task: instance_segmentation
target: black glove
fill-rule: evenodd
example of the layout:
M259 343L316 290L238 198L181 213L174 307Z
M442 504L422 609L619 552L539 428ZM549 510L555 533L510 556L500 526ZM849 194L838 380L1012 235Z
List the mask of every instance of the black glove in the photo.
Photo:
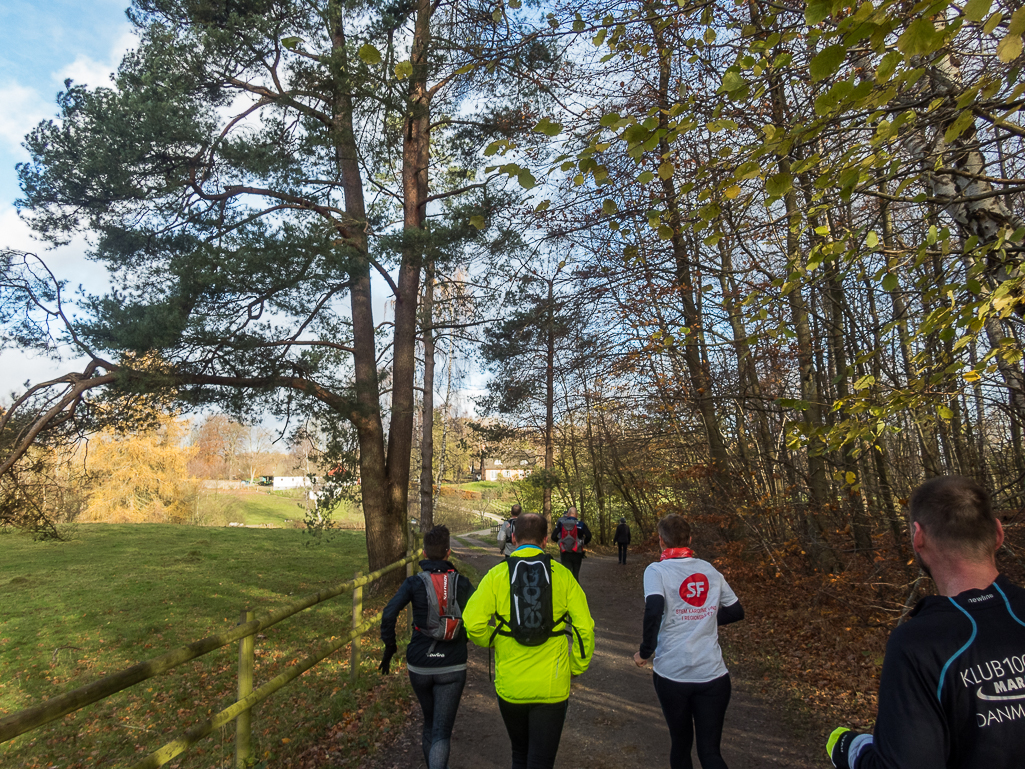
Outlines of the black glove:
M827 742L827 753L835 769L855 769L854 764L862 749L873 740L872 735L858 733L841 726L832 732Z
M385 645L384 653L381 662L378 668L382 674L386 675L389 674L391 661L397 651L397 647L395 644Z

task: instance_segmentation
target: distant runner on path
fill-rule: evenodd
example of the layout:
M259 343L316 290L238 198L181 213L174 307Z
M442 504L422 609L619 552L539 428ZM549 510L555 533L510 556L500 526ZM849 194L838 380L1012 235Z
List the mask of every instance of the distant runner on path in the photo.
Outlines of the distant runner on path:
M386 675L389 671L391 660L397 650L395 629L397 616L407 604L412 603L414 631L406 649L407 671L423 713L422 750L428 769L448 769L451 735L466 679L467 655L467 636L462 620L462 611L473 592L472 584L447 560L450 556L450 534L448 528L440 524L424 535L424 560L420 561L421 573L408 577L384 609L381 626L381 638L386 648L379 670Z
M691 528L681 516L670 515L659 521L657 526L662 553L660 561L647 566L644 575L645 608L642 643L633 660L641 668L654 653L654 686L671 735L670 769L692 769L691 749L696 731L697 753L703 769L728 769L720 751L724 720L731 694L731 682L718 642L717 626L744 619L744 612L736 596L721 574L708 562L698 559L690 548Z
M513 528L515 552L485 575L463 612L468 636L476 645L495 648L495 684L499 709L512 745L512 769L553 769L568 706L571 678L588 670L594 648L594 625L583 590L567 569L552 561L543 549L547 541L547 527L544 517L521 513ZM493 617L496 625L488 626Z
M592 533L584 522L578 520L576 508L571 506L557 522L552 537L559 547L562 565L571 571L574 577L579 581L579 574L583 558L585 557L584 548L592 540Z
M631 534L630 527L627 525L625 517L621 517L614 536L614 543L617 544L619 553L619 564L626 565L627 548L631 541Z
M514 551L515 547L512 541L512 529L515 521L522 511L521 504L515 504L511 506L510 514L510 518L502 523L497 534L497 541L500 554L504 556L508 556Z
M886 648L879 689L878 714L874 734L858 734L844 727L834 731L827 742L827 753L837 769L1021 769L1025 764L1025 592L997 571L995 554L1005 539L1001 523L993 514L989 494L974 479L952 476L933 478L915 489L909 504L913 550L920 566L933 580L940 595L922 598L912 611L910 620L893 631Z

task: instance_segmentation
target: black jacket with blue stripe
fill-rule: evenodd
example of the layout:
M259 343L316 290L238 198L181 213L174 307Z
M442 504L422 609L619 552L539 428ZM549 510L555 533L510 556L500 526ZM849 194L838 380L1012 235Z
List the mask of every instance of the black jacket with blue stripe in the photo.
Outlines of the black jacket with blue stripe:
M1002 575L986 589L965 591L953 598L932 596L920 600L909 621L892 632L887 647L880 683L878 714L873 743L860 752L854 769L1020 769L1025 766L1025 591Z

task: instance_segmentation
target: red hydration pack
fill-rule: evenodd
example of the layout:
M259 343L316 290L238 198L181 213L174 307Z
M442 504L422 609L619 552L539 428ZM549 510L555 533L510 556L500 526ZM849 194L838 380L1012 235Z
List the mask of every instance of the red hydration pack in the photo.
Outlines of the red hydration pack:
M561 552L570 552L575 553L580 551L581 547L581 542L579 526L576 519L569 518L565 518L560 521L561 527L561 535L558 543Z
M457 586L459 574L456 570L444 572L421 572L417 575L424 581L428 602L427 628L415 628L420 632L438 641L450 641L455 639L462 625L462 610L457 597Z

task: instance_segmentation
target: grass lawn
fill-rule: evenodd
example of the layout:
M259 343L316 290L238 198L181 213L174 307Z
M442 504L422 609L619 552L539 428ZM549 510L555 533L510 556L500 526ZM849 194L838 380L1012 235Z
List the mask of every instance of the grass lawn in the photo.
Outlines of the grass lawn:
M462 490L480 492L498 492L494 495L499 498L505 495L501 492L512 490L510 482L486 481L471 482L458 484L445 484L443 488L452 488Z
M324 544L308 547L309 536L296 529L209 528L152 524L122 525L91 524L78 526L76 539L63 543L39 543L19 534L0 534L0 702L0 716L8 714L236 624L243 608L261 613L353 576L354 570L367 568L363 532L338 531ZM5 769L58 766L64 769L130 764L181 733L185 728L233 702L238 647L226 647L0 746L0 763ZM353 692L348 683L348 653L343 649L253 710L253 727L257 753L268 767L289 766L305 744L332 724L348 722L355 728L340 732L340 749L359 752L359 740L372 739L373 730L359 727L366 719L387 723L390 696L406 697L402 677L392 675L384 685L371 671L380 645L373 633L365 639L364 677ZM256 685L260 685L325 638L346 633L351 623L351 598L342 596L271 627L257 643ZM172 765L186 767L228 766L234 733L230 728L205 740ZM384 697L380 705L364 708L366 690L373 688ZM368 597L367 608L378 610L387 596Z
M258 488L237 490L204 490L200 497L198 513L200 522L208 525L225 526L232 521L250 526L292 527L303 522L305 514L302 491L274 491ZM333 521L343 526L362 525L363 515L356 505L342 501L331 516Z

